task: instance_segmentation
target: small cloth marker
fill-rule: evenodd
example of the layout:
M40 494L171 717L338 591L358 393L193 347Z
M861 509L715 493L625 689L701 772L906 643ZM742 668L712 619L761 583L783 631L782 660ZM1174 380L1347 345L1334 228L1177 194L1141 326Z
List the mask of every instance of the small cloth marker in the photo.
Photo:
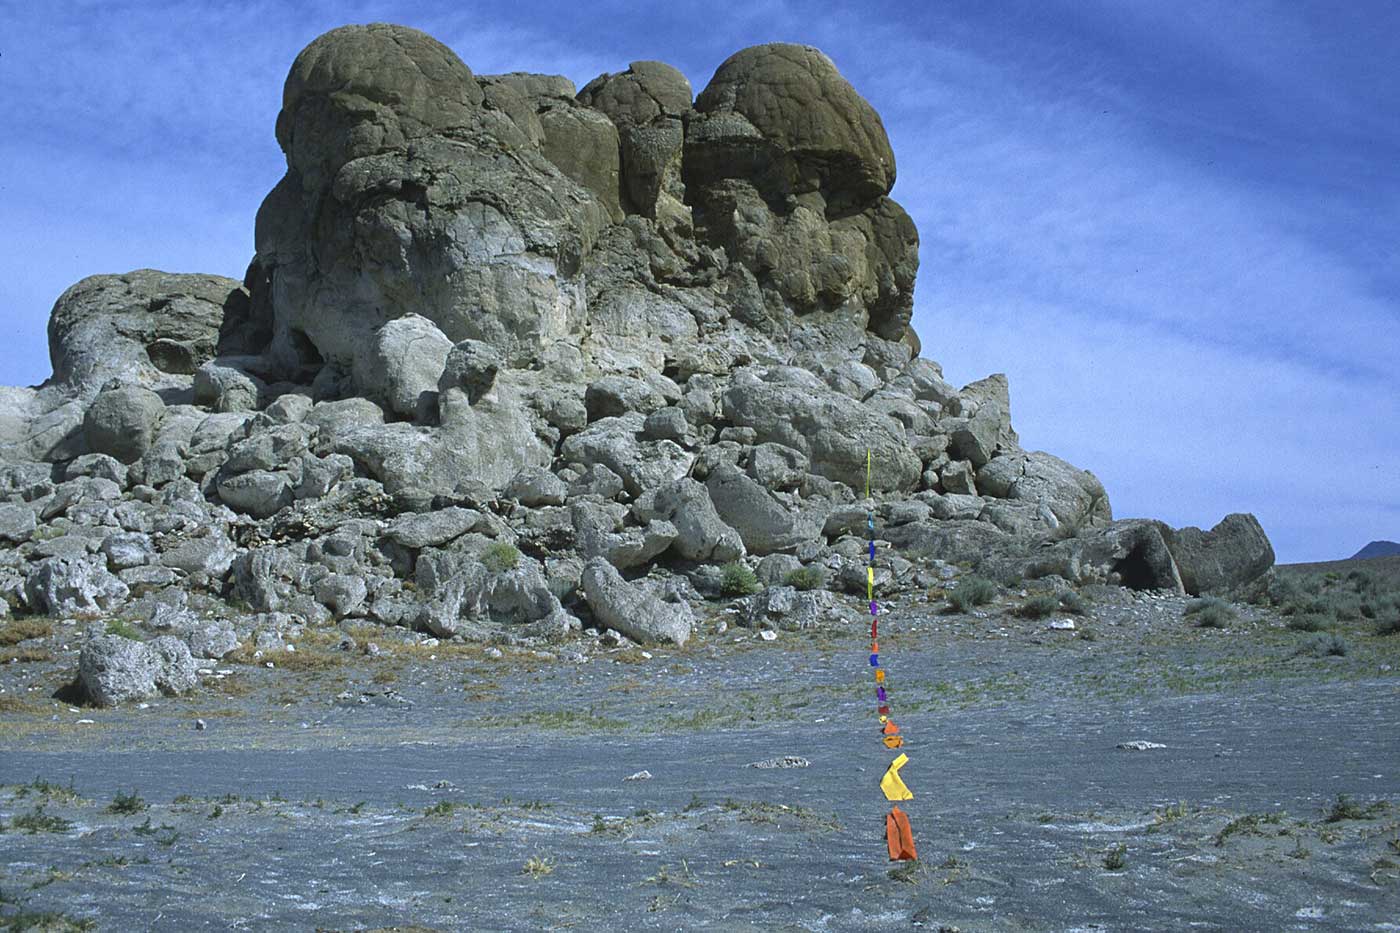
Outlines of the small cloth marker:
M890 764L880 783L881 788L888 800L895 801L912 799L914 795L901 779L898 772L909 760L907 754L901 753Z
M891 861L916 860L917 855L908 818L896 805L887 816L886 828L889 857Z

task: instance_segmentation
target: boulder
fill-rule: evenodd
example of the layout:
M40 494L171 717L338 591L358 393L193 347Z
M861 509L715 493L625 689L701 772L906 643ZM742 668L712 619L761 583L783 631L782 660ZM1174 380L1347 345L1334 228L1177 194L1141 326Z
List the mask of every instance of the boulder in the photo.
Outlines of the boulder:
M108 571L104 557L82 554L67 554L48 557L33 565L25 581L25 598L30 607L37 612L56 616L93 615L109 610L121 604L128 597L128 587Z
M481 513L456 506L429 512L399 516L384 529L384 536L395 543L413 550L444 545L470 531L481 519Z
M110 569L118 571L149 565L156 562L156 551L148 534L137 532L111 534L103 540L100 550L107 559L107 563Z
M78 681L89 702L99 706L112 707L126 701L143 699L153 696L157 691L155 680L160 667L160 660L146 643L115 635L102 635L88 640L80 651Z
M431 320L415 314L409 314L387 322L372 332L369 339L359 348L354 360L353 379L358 394L381 404L387 410L405 418L421 420L436 407L436 394L454 345Z
M186 693L197 685L197 668L189 648L185 642L172 636L160 636L145 644L154 661L153 685L163 694L170 696Z
M294 502L292 477L284 471L255 470L249 472L222 478L217 485L219 498L231 508L259 519L268 518Z
M30 540L37 528L36 516L33 509L26 504L0 503L0 540L15 544L22 544Z
M631 211L654 218L668 209L680 206L684 196L681 166L684 137L684 118L691 108L692 90L685 76L670 65L653 61L632 62L624 73L599 75L577 94L580 101L604 113L617 128L620 146L623 203Z
M108 455L125 464L135 463L151 447L165 410L164 402L159 395L149 389L137 385L110 383L98 393L89 407L84 420L84 432L88 445L94 452Z
M759 555L788 550L819 535L819 528L804 516L792 515L759 484L733 467L724 466L710 473L705 485L719 518L738 533L748 553Z
M505 365L499 353L488 344L473 339L457 343L448 353L437 387L441 393L453 389L460 389L465 392L469 403L474 404L493 389L498 371Z
M581 581L581 588L586 602L599 624L620 633L641 644L671 643L682 647L691 635L693 619L689 607L682 603L666 603L637 585L627 582L615 568L604 559L595 557L585 565Z
M333 573L322 578L316 583L314 591L317 602L329 609L337 620L355 614L364 604L369 593L364 577L360 575Z
M670 550L685 560L705 562L727 563L746 555L745 544L739 532L725 523L717 511L708 489L694 479L684 478L660 487L655 492L647 518L659 518L672 524L677 533Z
M261 399L266 390L266 385L262 380L228 361L208 361L195 371L193 383L195 402L219 413L253 411L259 408Z
M772 42L745 49L727 58L694 103L706 132L686 136L686 174L703 184L741 172L744 177L761 179L763 191L770 197L821 191L834 208L862 207L888 193L895 181L895 158L879 115L841 75L832 61L814 47Z
M234 627L229 621L222 619L194 620L186 629L183 636L193 658L220 660L236 649L239 643Z
M1228 515L1207 532L1193 526L1174 530L1161 525L1163 536L1180 573L1181 583L1187 593L1194 595L1224 592L1234 587L1250 583L1273 567L1275 556L1270 541L1255 516L1247 513L1234 513Z
M47 326L54 380L70 392L89 397L113 380L154 389L187 387L190 374L216 354L224 321L242 315L250 297L240 282L219 276L196 274L174 274L144 269L120 275L95 275L79 281L58 297Z
M1052 519L1045 522L1047 532L1062 525L1074 529L1103 525L1112 520L1112 512L1106 490L1095 476L1045 452L1017 452L992 458L976 471L976 489L985 495L1042 505L1050 512Z
M566 500L567 488L561 479L543 467L530 467L519 472L506 487L503 495L516 500L522 505L528 508L563 505Z
M778 443L807 455L812 472L862 490L865 485L868 452L872 463L871 484L874 491L913 491L921 476L921 463L908 445L903 427L886 416L873 412L850 397L834 392L809 372L781 367L769 370L739 372L723 397L724 415L734 424L755 429L758 441Z

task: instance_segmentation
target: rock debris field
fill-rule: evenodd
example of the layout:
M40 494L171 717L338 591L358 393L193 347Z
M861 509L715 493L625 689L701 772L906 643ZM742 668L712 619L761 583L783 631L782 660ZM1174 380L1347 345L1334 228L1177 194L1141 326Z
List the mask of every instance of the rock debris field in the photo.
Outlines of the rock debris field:
M1396 929L1395 651L1400 602L1372 573L1280 574L1266 533L1252 514L1228 514L1209 530L1114 516L1107 489L1091 472L1019 444L1004 374L954 387L911 326L919 231L894 199L895 153L878 114L817 48L758 45L727 58L698 96L676 68L644 60L578 87L560 75L476 74L447 47L413 28L373 23L321 35L292 62L273 134L288 168L257 211L254 255L243 279L146 269L83 278L56 299L48 327L53 376L39 387L0 387L0 926L15 929L377 929L705 928L854 929L906 924L965 929ZM909 741L918 862L886 864L874 783L883 769L861 640L868 620L866 518L871 512L890 688Z

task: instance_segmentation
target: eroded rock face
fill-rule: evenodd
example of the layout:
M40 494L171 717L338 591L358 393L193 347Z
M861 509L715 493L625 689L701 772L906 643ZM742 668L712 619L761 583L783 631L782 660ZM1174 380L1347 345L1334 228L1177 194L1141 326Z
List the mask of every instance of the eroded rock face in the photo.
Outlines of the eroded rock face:
M889 197L896 160L879 116L819 50L780 43L743 50L723 63L697 99L679 70L644 60L575 88L567 77L518 73L478 77L445 45L408 27L379 24L338 28L311 43L290 67L275 133L288 169L257 212L254 256L243 281L148 271L84 279L58 299L49 330L56 377L41 388L0 388L0 612L97 613L174 595L240 602L254 622L183 612L175 641L95 641L83 658L91 693L108 701L190 686L189 652L215 659L242 645L279 648L290 627L355 619L417 628L438 637L534 643L594 624L645 642L685 643L702 599L721 596L725 563L744 562L770 588L740 616L753 626L804 627L839 611L836 593L863 593L867 507L895 549L877 585L912 586L921 561L974 562L1011 574L1206 591L1258 574L1273 558L1261 529L1236 515L1209 532L1113 521L1106 493L1094 475L1018 443L1005 376L952 386L909 328L919 238L910 217Z

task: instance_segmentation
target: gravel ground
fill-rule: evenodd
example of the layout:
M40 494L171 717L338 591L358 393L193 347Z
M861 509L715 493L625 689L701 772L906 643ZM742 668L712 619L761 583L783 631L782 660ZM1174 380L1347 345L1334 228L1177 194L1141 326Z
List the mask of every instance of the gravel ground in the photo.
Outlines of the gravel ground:
M333 639L306 639L295 656L215 665L196 695L104 712L50 698L76 666L66 626L22 644L52 658L0 665L0 926L115 930L274 929L741 929L852 930L882 927L977 930L1400 930L1400 638L1351 633L1345 657L1317 656L1306 636L1247 606L1225 629L1194 628L1181 618L1186 600L1103 589L1070 632L1016 616L1017 592L970 615L937 614L934 601L894 605L882 621L882 660L911 761L903 770L920 861L893 865L885 859L879 778L890 755L875 739L862 616L853 601L848 626L763 639L744 629L705 634L683 650L565 645L543 657L533 651L382 641L379 657L333 651ZM799 767L752 767L788 755ZM1135 740L1163 746L1136 751L1117 747Z

